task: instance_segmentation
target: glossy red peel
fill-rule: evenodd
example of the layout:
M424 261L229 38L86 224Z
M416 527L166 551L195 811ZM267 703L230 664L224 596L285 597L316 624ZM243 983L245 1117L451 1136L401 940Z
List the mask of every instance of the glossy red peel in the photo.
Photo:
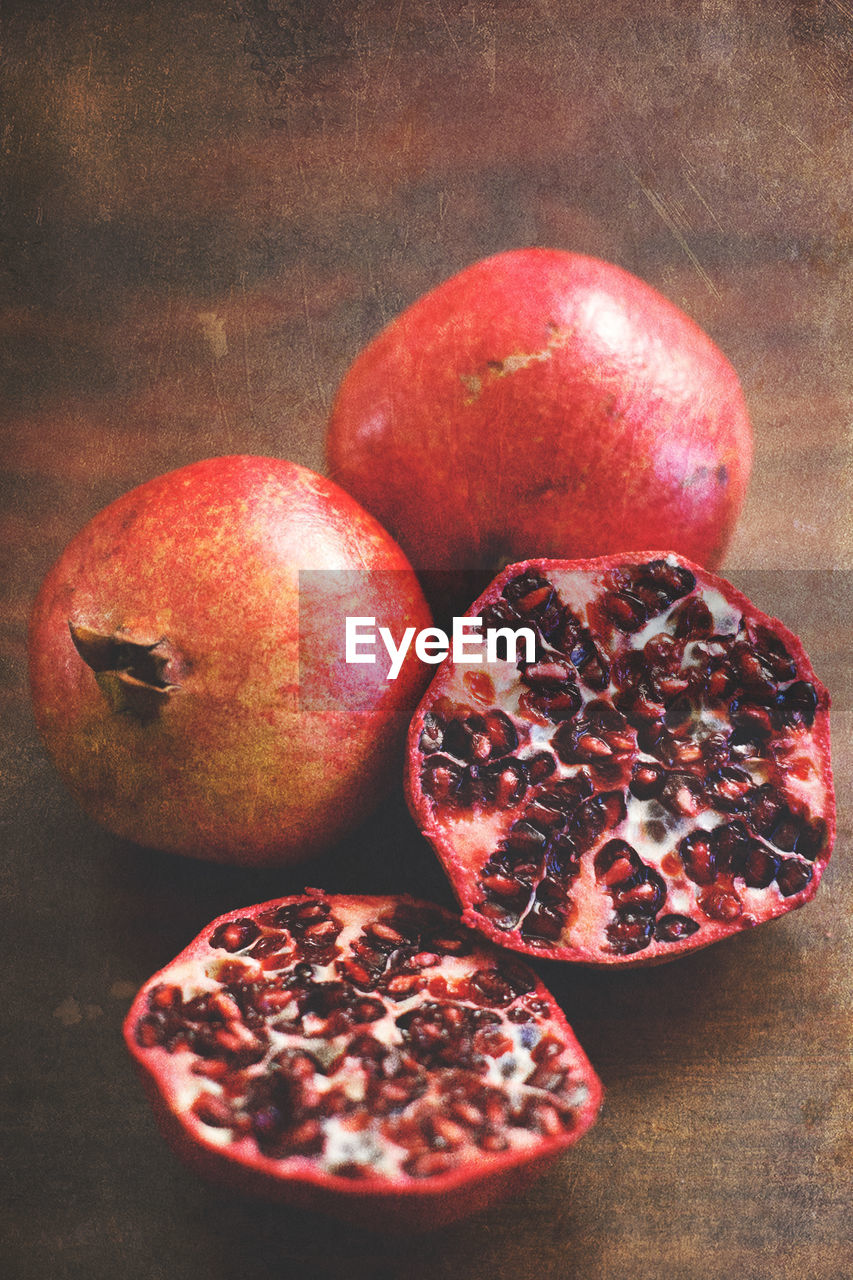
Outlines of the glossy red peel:
M491 574L508 562L531 557L582 557L663 544L709 567L720 563L742 507L752 462L752 433L738 377L730 362L695 322L649 285L616 265L579 254L548 248L521 248L478 260L418 299L364 347L341 382L330 418L327 445L330 474L387 526L422 575L480 569Z
M410 564L385 530L342 489L305 468L281 459L239 455L206 459L147 481L104 508L71 541L44 580L32 612L29 641L30 677L35 718L48 751L69 789L87 813L121 836L172 853L246 865L278 865L304 860L326 848L368 816L398 778L400 746L427 674L412 653L393 682L378 665L351 665L344 661L344 616L372 615L398 633L405 625L428 626L430 614Z

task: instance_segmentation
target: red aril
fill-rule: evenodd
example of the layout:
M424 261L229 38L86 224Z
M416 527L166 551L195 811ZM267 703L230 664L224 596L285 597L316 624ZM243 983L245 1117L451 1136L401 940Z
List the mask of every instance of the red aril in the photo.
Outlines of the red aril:
M236 1189L390 1230L437 1226L479 1209L529 1183L593 1123L601 1100L601 1086L554 1000L531 971L477 936L445 910L406 898L360 898L308 893L233 912L213 922L182 954L144 985L127 1016L125 1035L167 1139L193 1168Z
M743 502L751 466L752 436L739 381L730 363L697 325L650 286L615 265L569 252L536 248L501 253L468 267L415 302L364 348L342 380L330 418L327 447L331 475L381 520L403 546L417 571L486 570L490 576L510 561L536 557L594 556L632 548L666 546L712 568L721 561Z
M424 682L425 670L412 654L392 682L381 665L350 665L344 660L346 615L369 615L399 634L407 624L427 626L431 617L406 556L372 517L335 484L291 462L239 455L202 461L144 483L105 508L74 538L45 579L34 608L30 634L31 683L36 721L60 773L85 810L119 835L168 851L249 865L296 862L323 848L367 816L398 774L400 746Z
M488 628L529 628L536 639L532 655L513 643L510 659L477 667L447 660L439 669L414 717L409 733L407 795L414 818L439 854L469 923L505 946L533 954L598 964L628 964L667 959L797 908L813 896L830 855L835 829L827 695L797 638L722 579L671 553L646 552L578 562L535 560L509 566L468 611Z

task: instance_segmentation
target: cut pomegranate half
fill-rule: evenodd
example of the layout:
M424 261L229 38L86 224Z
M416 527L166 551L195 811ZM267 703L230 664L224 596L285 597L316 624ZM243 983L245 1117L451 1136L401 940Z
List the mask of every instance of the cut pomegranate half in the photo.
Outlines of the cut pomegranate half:
M472 1212L524 1187L593 1124L601 1099L601 1085L552 997L526 965L491 945L439 907L406 898L331 897L311 889L306 894L232 912L213 922L191 945L144 986L128 1013L124 1033L167 1139L193 1168L234 1188L386 1229L435 1226Z
M468 922L506 947L541 956L599 964L663 961L799 907L813 896L831 852L835 829L828 718L829 699L797 638L726 582L675 554L649 552L576 562L535 560L507 567L467 612L488 628L531 629L536 642L533 654L513 640L508 658L481 666L444 661L411 722L407 756L407 797L413 816L440 856Z

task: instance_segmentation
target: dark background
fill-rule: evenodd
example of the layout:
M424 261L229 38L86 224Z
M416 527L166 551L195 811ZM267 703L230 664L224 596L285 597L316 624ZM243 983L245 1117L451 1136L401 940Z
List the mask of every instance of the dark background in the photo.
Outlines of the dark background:
M6 3L0 16L5 107L0 144L0 379L2 386L2 843L3 1273L13 1277L519 1277L630 1280L849 1280L853 1272L851 878L851 400L851 123L853 16L842 0L613 4L437 0L336 3L82 0L75 4ZM118 1034L132 992L219 911L304 887L305 872L244 874L153 854L116 840L79 815L44 756L31 722L25 674L25 618L44 572L68 539L102 506L135 483L205 455L234 451L279 454L322 470L324 425L337 382L366 339L420 293L483 254L529 243L576 249L618 262L659 288L708 329L739 370L756 428L756 468L745 511L725 566L730 577L799 632L834 697L834 741L840 815L838 849L815 903L781 921L661 969L610 974L541 965L609 1091L599 1126L525 1197L415 1244L331 1226L319 1218L230 1198L185 1174L159 1139ZM408 890L451 902L442 874L396 797L367 827L309 871L308 879L329 889Z

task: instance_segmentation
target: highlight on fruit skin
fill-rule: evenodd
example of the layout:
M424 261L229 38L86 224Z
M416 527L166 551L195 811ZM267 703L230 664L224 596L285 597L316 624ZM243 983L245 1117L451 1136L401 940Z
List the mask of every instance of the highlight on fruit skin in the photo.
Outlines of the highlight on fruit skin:
M752 432L740 382L731 362L692 319L648 284L612 263L557 249L522 247L475 262L422 296L386 326L358 355L339 384L326 435L329 473L375 515L400 543L430 591L430 576L473 570L492 575L509 562L535 557L580 558L663 545L711 568L720 563L742 508L752 464Z
M533 972L462 925L452 913L412 898L332 896L314 890L232 912L212 922L187 949L144 985L126 1017L124 1036L168 1142L193 1169L236 1190L327 1213L382 1230L426 1229L463 1217L525 1187L590 1128L601 1103L601 1085L556 1003Z
M29 638L30 678L35 719L49 753L69 789L85 811L115 833L143 845L199 858L257 866L299 862L326 848L368 816L398 779L400 754L408 722L429 674L411 654L393 683L378 666L353 666L344 661L345 617L371 615L398 634L408 625L427 627L432 619L416 577L402 551L375 519L334 483L286 460L241 455L207 459L147 481L104 508L72 540L47 575L33 607Z
M512 641L505 661L482 666L455 664L450 658L439 668L411 723L407 751L407 799L416 823L437 851L468 923L504 946L539 956L601 965L627 965L668 960L802 906L813 897L830 856L835 833L835 807L830 753L829 698L797 637L724 580L671 552L643 552L582 561L531 560L507 567L467 612L488 627L533 630L535 653Z

